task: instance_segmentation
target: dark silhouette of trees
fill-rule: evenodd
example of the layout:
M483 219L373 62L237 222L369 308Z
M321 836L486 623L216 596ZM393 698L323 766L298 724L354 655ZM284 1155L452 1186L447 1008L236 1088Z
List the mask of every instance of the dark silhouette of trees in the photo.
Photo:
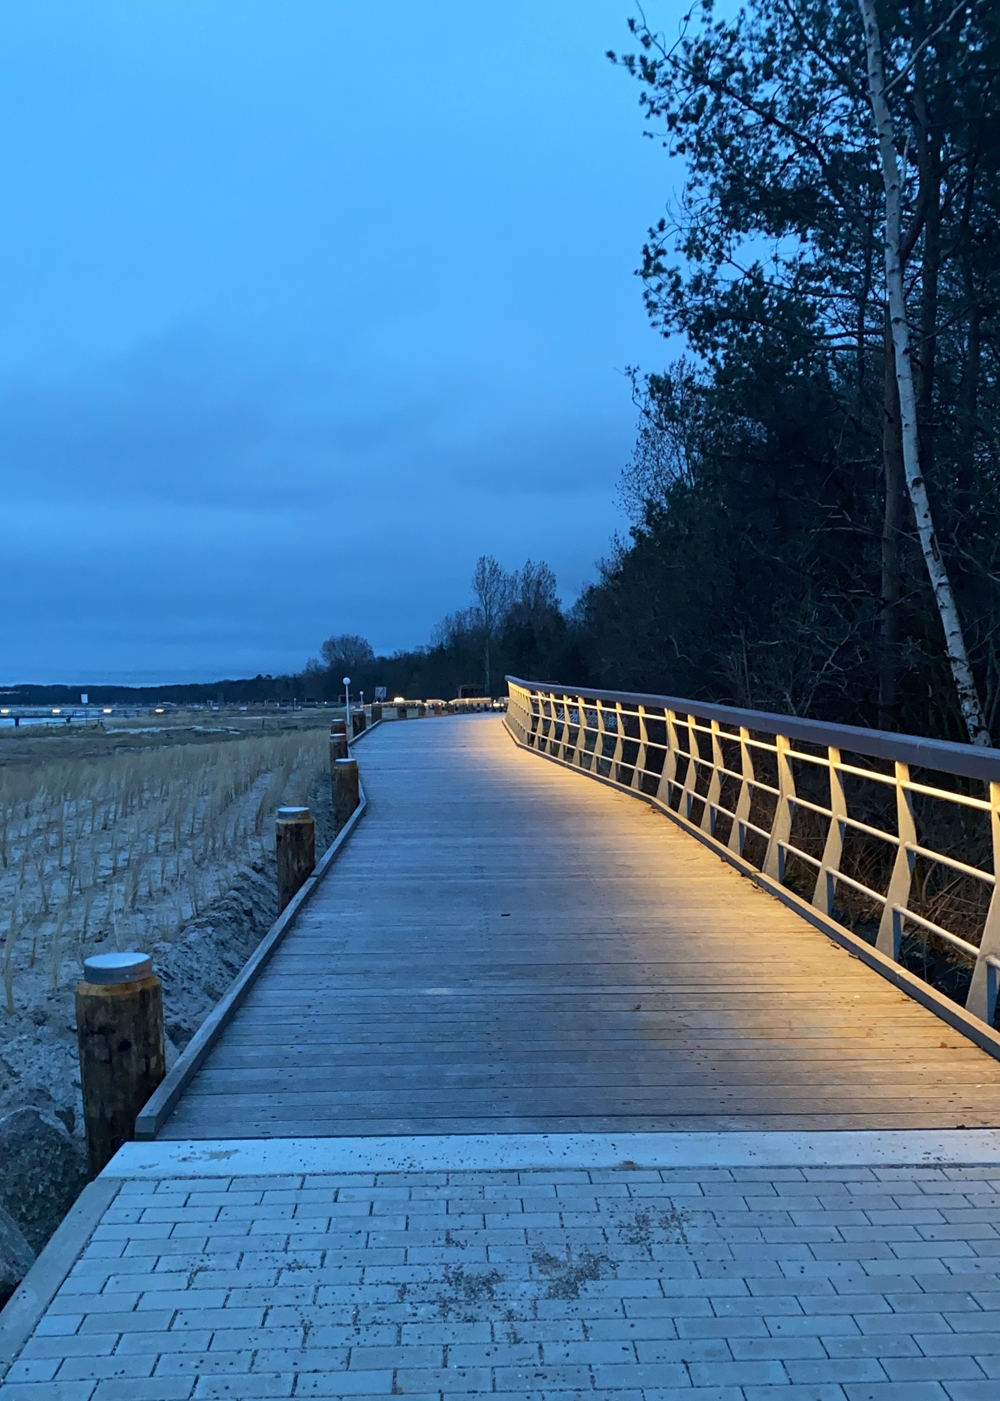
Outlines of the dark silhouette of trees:
M905 477L898 382L886 297L884 166L868 92L864 29L857 0L752 0L732 20L718 20L707 2L693 12L675 42L633 20L636 52L617 60L639 81L647 129L684 163L681 195L649 233L640 268L649 315L666 333L686 335L691 356L662 374L636 377L642 427L623 493L633 512L633 538L615 551L581 605L590 666L600 678L967 739L968 732L941 621L939 588L931 585ZM996 731L1000 690L1000 504L999 475L1000 265L992 254L1000 235L1000 9L984 0L886 0L878 10L899 187L899 254L914 373L918 461L910 472L933 505L938 550L951 584L986 722Z

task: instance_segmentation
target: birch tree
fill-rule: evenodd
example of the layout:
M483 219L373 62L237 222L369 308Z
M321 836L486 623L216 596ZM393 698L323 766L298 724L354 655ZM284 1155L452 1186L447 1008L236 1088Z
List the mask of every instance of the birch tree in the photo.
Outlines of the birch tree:
M859 0L865 35L868 89L876 129L885 194L884 244L887 294L899 401L904 471L920 544L944 634L947 657L969 739L973 744L987 746L991 743L969 657L954 591L936 534L927 487L920 464L916 397L903 272L901 208L901 181L893 123L888 104L881 39L874 0Z

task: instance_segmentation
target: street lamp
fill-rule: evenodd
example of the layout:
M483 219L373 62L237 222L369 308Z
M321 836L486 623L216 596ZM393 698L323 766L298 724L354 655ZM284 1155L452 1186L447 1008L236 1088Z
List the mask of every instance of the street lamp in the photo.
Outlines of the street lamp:
M346 676L342 679L345 687L345 731L348 745L350 744L351 732L350 707L350 694L349 692L350 678Z

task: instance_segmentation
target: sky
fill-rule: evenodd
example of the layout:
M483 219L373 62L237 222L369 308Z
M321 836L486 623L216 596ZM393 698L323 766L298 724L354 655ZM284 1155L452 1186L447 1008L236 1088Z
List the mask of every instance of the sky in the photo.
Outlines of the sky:
M542 558L556 571L561 598L570 604L625 525L616 491L637 427L625 367L662 368L671 348L647 325L636 269L645 232L669 199L670 162L658 143L643 139L637 84L605 59L606 49L629 49L628 0L422 0L34 0L0 11L0 683L184 681L298 670L330 634L362 633L380 653L427 643L434 622L467 602L476 557L492 553L509 569Z

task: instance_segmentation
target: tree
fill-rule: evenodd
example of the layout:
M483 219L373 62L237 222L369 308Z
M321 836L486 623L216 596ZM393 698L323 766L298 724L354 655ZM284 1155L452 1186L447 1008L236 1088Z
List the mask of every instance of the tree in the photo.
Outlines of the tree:
M563 679L547 669L555 664L562 651L566 633L566 623L559 604L555 574L546 563L528 559L522 569L511 576L511 598L502 630L501 647L507 668L513 673L531 680Z
M369 642L359 635L345 634L330 637L321 644L321 654L324 665L328 671L337 673L336 679L338 684L344 674L352 676L375 660L375 654Z
M476 602L474 606L476 620L482 639L484 676L484 695L491 695L491 652L500 629L505 619L512 600L513 578L505 572L494 557L483 555L478 559L472 581L472 586Z

